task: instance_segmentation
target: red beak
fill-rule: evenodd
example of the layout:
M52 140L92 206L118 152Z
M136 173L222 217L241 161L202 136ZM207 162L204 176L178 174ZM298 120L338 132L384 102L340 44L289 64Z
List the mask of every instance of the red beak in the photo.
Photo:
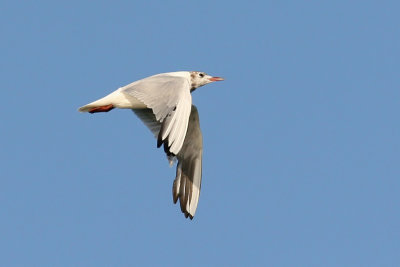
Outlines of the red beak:
M213 82L216 81L222 81L225 79L221 77L212 77L208 79Z

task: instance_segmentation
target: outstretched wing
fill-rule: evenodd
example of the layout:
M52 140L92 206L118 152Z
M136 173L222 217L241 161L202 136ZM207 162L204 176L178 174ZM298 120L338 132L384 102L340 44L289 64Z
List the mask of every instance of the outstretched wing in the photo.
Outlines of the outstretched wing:
M199 122L199 117L197 109L194 105L192 105L185 139L180 151L177 155L178 161L176 172L176 177L173 184L173 200L175 204L179 199L181 209L185 216L193 219L197 208L200 194L202 174L202 135ZM147 127L151 130L155 137L157 137L161 128L161 123L157 121L155 116L150 109L138 109L132 111L144 122ZM171 163L170 156L166 150L168 157Z
M177 155L181 149L185 138L191 109L191 98L189 81L185 77L174 76L166 74L159 74L135 82L121 88L121 92L134 97L140 100L149 108L151 108L157 121L161 123L161 127L158 136L158 147L165 143L169 152Z
M202 135L200 127L198 111L196 107L192 105L186 137L181 150L177 155L178 161L176 176L173 185L173 200L175 204L179 198L181 210L186 215L184 216L193 219L197 208L200 194L202 174L202 152L203 148L202 141Z

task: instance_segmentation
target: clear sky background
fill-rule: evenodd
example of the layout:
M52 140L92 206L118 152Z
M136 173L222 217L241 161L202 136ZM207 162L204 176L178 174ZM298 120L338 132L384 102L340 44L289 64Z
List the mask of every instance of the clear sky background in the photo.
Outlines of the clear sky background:
M400 22L399 1L204 1L87 1L1 1L0 8L1 139L0 146L0 266L308 266L400 266L400 91L399 72ZM130 110L119 110L93 115L77 113L77 108L135 80L158 73L180 70L200 70L227 80L200 88L193 95L193 101L199 109L204 140L203 181L199 205L194 221L185 219L178 206L173 204L171 190L176 168L170 168L162 149L158 149L151 133Z

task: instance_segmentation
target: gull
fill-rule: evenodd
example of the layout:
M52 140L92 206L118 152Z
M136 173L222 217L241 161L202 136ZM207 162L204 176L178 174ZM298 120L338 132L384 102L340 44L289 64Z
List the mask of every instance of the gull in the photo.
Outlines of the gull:
M163 146L169 162L171 166L176 158L178 161L175 179L173 183L173 200L175 204L179 200L182 213L188 218L193 219L197 208L201 188L202 170L202 134L200 128L198 110L192 103L191 92L200 87L212 82L225 80L220 77L214 77L200 71L181 71L157 74L134 82L122 87L102 98L79 108L78 111L92 113L107 112L115 108L131 109L151 131L157 139L157 147Z

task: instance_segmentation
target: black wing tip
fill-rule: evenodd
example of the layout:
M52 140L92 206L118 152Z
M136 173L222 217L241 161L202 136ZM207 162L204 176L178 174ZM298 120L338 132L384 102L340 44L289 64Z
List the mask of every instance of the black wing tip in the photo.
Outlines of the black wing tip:
M193 220L194 216L189 213L186 209L186 204L180 197L180 204L181 210L185 217L186 218L191 218L189 219Z
M185 217L186 218L190 218L188 219L193 220L194 216L193 216L189 213L186 211L182 211Z
M158 132L157 143L157 148L162 147L160 146L164 143L163 142L162 136L164 131L165 123L162 123L160 129L159 134Z
M180 204L181 210L185 217L186 218L190 218L188 219L193 220L194 216L189 213L185 208L184 206L183 208L182 201L180 199L180 195L176 194L176 196L174 193L173 198L173 203L176 204L178 200L180 200Z
M162 139L161 138L159 134L157 141L157 148L160 148L163 143Z
M170 152L170 146L167 145L167 141L164 141L164 151L168 157L175 157L176 155L174 153Z
M186 218L190 218L188 219L193 220L194 216L189 213L186 209L185 206L186 206L182 198L182 195L178 194L175 194L175 192L173 192L173 202L175 205L178 201L179 199L180 205L181 210L185 217Z

